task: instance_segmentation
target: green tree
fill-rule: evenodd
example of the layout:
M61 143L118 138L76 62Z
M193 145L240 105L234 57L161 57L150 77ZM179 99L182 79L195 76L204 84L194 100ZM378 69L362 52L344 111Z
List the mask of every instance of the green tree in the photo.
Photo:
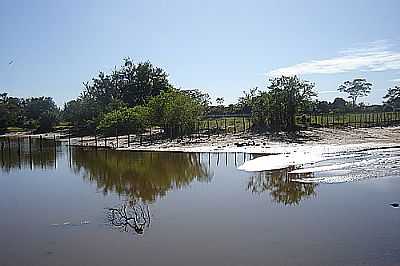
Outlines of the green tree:
M366 79L355 79L352 81L346 81L341 85L340 85L338 89L340 92L344 92L349 94L348 98L352 99L353 107L353 109L356 105L356 102L359 97L363 97L368 95L371 91L372 83L367 82Z
M195 124L204 113L205 109L205 105L199 98L195 98L186 92L175 89L167 92L163 92L158 96L151 98L148 104L151 120L154 124L158 125L166 130L169 128L176 130L171 134L176 135L178 134L177 129L180 128L184 131L194 128Z
M392 88L389 88L387 94L383 97L388 100L386 102L386 103L391 105L396 108L400 108L400 86L396 86Z
M51 97L40 97L36 98L32 97L25 100L25 115L28 122L35 125L37 122L38 126L37 130L40 132L45 132L50 131L53 127L58 122L59 114L59 110L55 103Z
M136 106L132 108L127 108L127 107L112 111L104 115L103 119L101 120L97 129L101 132L106 135L110 135L115 133L115 129L120 133L136 133L143 132L149 124L149 108L141 106Z
M314 91L314 84L300 79L296 76L291 77L284 76L276 78L270 80L271 84L268 87L268 92L270 95L270 109L271 125L274 130L279 130L292 131L296 130L296 115L300 112L306 110L311 103L312 97L317 95Z

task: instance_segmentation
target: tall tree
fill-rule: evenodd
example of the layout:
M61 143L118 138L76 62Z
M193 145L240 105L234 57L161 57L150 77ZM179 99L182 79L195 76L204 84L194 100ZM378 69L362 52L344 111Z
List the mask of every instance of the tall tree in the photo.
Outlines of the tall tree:
M357 99L361 97L367 96L370 92L371 91L372 83L367 82L366 79L355 79L352 81L346 81L341 85L340 85L338 89L340 92L344 92L349 94L348 98L352 99L353 107L355 107Z
M310 103L313 96L317 96L314 90L315 85L307 81L299 79L297 76L282 76L282 77L271 79L271 84L268 88L268 92L270 96L271 123L274 129L282 129L288 131L294 131L296 128L296 116L300 110L305 110Z
M389 88L387 94L383 97L388 100L385 102L387 103L393 106L393 107L400 108L400 86L396 86L392 88Z

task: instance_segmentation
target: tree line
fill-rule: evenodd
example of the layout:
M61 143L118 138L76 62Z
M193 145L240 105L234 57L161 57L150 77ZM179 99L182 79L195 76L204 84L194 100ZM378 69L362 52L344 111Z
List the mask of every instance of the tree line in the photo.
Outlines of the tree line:
M101 72L89 82L83 82L84 89L78 98L67 102L60 110L50 97L27 98L27 99L11 97L4 93L0 94L0 130L4 131L12 126L42 132L49 131L60 122L70 125L75 132L82 134L100 133L106 135L114 134L116 129L123 133L137 133L145 131L150 125L159 127L165 132L171 129L170 135L176 134L175 128L179 128L180 132L190 133L199 121L208 115L233 115L238 114L251 116L254 130L291 131L296 131L296 118L301 114L316 112L347 112L361 108L370 108L361 103L357 105L357 99L366 96L371 92L372 84L364 79L355 79L351 81L347 81L338 87L338 91L347 93L350 102L338 97L332 103L316 100L315 84L295 76L283 76L270 79L265 90L255 88L245 91L236 104L225 105L222 96L216 99L216 105L211 105L211 99L209 95L196 89L192 90L177 88L170 83L168 74L162 69L147 62L134 63L130 58L125 58L121 66L108 73ZM396 86L388 90L385 103L381 108L392 110L400 107L400 86Z

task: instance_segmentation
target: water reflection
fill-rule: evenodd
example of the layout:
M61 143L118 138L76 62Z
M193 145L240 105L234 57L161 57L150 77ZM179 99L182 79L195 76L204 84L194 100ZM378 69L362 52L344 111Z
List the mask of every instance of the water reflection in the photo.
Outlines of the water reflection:
M146 202L154 202L157 198L165 196L168 191L185 187L194 181L209 182L212 176L208 167L200 161L199 154L189 153L142 152L140 153L125 151L113 151L105 150L93 151L93 149L72 149L72 165L74 172L83 174L83 178L96 184L98 188L102 190L105 195L111 192L115 192L121 195L126 195L133 200L140 200Z
M262 193L269 193L274 202L280 203L286 205L299 205L302 200L312 197L316 196L316 190L317 184L313 183L306 183L292 182L290 178L294 178L287 173L294 169L283 169L279 170L261 172L257 173L249 178L247 189L253 193L261 194Z
M77 174L81 175L83 179L94 184L106 195L110 193L116 193L121 196L127 196L128 202L135 203L139 202L150 203L166 195L169 191L186 187L195 181L204 182L210 182L213 175L212 169L220 167L235 167L239 164L258 156L233 153L200 154L196 153L139 152L104 150L97 150L92 148L72 147L64 146L51 140L30 139L26 138L14 139L0 138L1 154L0 164L2 172L9 172L15 169L48 169L57 168L57 160L64 156L68 159L68 166ZM316 184L291 182L288 173L289 169L257 173L249 178L247 190L253 193L269 193L274 201L287 205L297 205L304 199L315 196ZM225 159L225 163L220 162Z
M107 223L114 228L124 232L132 232L140 235L143 234L145 229L150 227L151 217L148 205L140 203L135 203L130 205L124 204L119 207L113 208L107 208L106 219Z
M0 163L2 172L8 173L16 169L30 169L32 170L36 168L45 169L57 168L57 156L62 156L59 152L60 147L59 143L49 140L44 139L42 140L35 138L30 139L26 138L0 138Z

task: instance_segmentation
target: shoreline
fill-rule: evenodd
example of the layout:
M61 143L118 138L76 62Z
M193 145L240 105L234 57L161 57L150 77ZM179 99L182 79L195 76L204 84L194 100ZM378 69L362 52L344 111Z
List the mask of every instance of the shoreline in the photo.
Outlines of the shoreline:
M70 146L95 147L97 142L97 148L108 148L116 150L131 151L154 151L177 152L235 152L259 154L280 154L296 152L296 150L311 150L314 148L319 149L331 146L356 146L360 147L379 146L386 146L400 145L400 126L393 127L349 128L316 128L301 131L295 136L284 133L270 134L264 134L248 132L235 134L231 133L225 134L206 136L208 135L194 136L190 137L186 136L181 139L165 139L155 140L151 142L146 140L140 146L139 136L135 135L130 135L129 147L128 144L128 135L118 136L118 146L116 137L107 137L107 139L93 136L71 137L69 140L67 135L63 135L61 132L38 134L15 133L2 135L0 137L24 137L41 138L51 140L55 139L62 142L70 142Z

